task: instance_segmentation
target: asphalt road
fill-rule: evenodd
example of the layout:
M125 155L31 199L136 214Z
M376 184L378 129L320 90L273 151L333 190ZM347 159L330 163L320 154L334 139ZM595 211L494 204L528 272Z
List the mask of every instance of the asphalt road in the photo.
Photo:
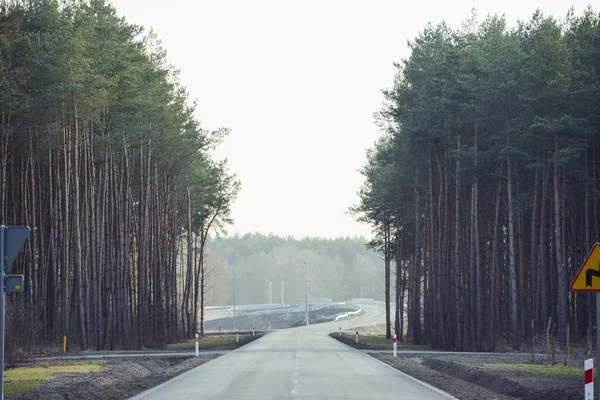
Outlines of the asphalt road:
M383 320L382 309L365 306L368 314L341 322L334 322L272 332L262 338L200 366L132 398L136 400L189 399L377 399L453 399L450 395L401 373L369 356L328 337L328 333L337 330L340 325L345 329L351 329L353 323L359 326Z

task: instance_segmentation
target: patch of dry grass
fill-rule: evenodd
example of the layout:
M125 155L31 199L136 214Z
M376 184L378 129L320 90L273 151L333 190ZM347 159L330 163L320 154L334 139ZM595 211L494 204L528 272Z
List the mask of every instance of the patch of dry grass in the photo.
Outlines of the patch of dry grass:
M54 379L56 373L83 373L98 372L103 370L104 361L95 361L91 362L78 362L66 363L58 365L41 365L33 367L17 367L4 371L4 389L5 393L16 393L32 389L39 387L44 380L50 380Z

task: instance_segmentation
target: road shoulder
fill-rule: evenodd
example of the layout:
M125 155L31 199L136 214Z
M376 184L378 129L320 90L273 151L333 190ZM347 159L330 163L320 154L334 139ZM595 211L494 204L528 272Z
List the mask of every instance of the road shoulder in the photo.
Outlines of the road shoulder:
M43 381L38 388L18 393L6 393L5 400L17 399L24 400L36 399L61 400L72 398L84 400L92 400L100 397L106 399L127 399L214 359L220 356L214 354L195 357L134 357L122 358L114 357L101 360L96 359L88 362L99 363L103 370L84 374L63 373L55 374L54 379ZM63 360L35 362L35 366L51 365L75 363L83 361ZM5 387L10 386L10 382L6 382ZM25 363L25 367L33 365Z
M582 372L579 368L546 365L542 364L531 364L531 355L523 353L507 353L447 352L434 351L421 346L399 345L398 357L393 357L391 349L393 343L383 335L367 333L361 334L357 344L353 335L346 332L336 333L328 335L332 338L358 351L368 354L379 361L422 382L429 384L461 399L476 400L483 398L490 399L513 399L517 398L538 399L569 399L578 397L582 392ZM366 332L365 327L357 328L358 332Z
M27 362L15 366L13 370L14 382L5 380L6 400L17 399L27 400L40 399L56 400L73 399L90 400L99 398L112 399L128 399L193 369L222 355L236 350L264 336L264 334L253 336L240 336L239 343L234 337L229 340L201 339L203 346L214 350L201 351L197 358L194 352L194 341L183 342L168 350L153 350L97 352L88 351L32 358ZM55 373L40 382L28 382L26 377L32 368L47 370L57 366L67 367L85 364L95 365L100 369L84 373ZM18 392L10 393L12 384L12 390Z
M447 356L443 355L427 355L419 356L411 355L394 357L390 354L372 353L371 356L395 368L420 380L428 383L464 400L494 399L503 400L525 398L532 400L553 399L571 399L579 397L583 391L582 376L578 376L563 374L562 366L546 367L553 370L557 373L545 374L528 371L517 366L521 355L499 354L490 356L458 355Z
M447 398L456 400L452 393L446 391L442 388L425 380L407 373L382 360L377 357L372 357L373 358L385 366L394 369L397 373L402 375L416 383L422 386ZM330 338L336 341L343 343L348 347L354 351L367 357L371 357L371 356L367 354L362 351L355 348L340 340L333 335L329 335Z

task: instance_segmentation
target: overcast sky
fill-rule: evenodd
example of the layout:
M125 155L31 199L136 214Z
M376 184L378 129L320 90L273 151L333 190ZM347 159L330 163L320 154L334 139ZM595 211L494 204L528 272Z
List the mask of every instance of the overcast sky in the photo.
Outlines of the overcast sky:
M350 206L358 203L357 191L364 181L357 171L365 162L365 150L373 144L379 133L373 122L373 114L380 106L383 99L380 90L392 85L395 71L392 63L408 56L407 40L413 39L428 22L436 23L445 20L451 27L459 27L475 7L481 20L488 14L504 14L511 25L519 19L528 19L538 6L545 14L563 18L571 4L580 15L590 0L420 1L393 1L307 0L301 1L213 0L111 0L118 12L130 22L155 30L168 54L169 62L181 71L181 82L189 91L190 99L198 101L197 116L204 128L230 127L232 131L217 153L218 158L227 157L231 171L237 173L243 188L232 208L235 224L228 229L230 233L262 232L282 235L335 237L360 235L370 237L370 227L356 222L345 213Z

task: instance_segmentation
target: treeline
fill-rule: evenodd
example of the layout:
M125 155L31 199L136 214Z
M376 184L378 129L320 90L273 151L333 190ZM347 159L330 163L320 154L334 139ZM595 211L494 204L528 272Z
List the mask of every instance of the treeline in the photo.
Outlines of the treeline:
M118 18L113 7L102 0L25 0L0 3L0 223L7 225L28 225L33 229L13 271L25 275L24 292L8 295L8 327L17 333L7 340L28 340L40 343L59 343L64 335L83 349L137 348L152 345L159 346L195 331L205 276L202 257L209 229L228 223L230 203L235 197L240 185L224 163L215 161L210 154L228 130L207 131L201 128L175 70L168 65L158 39L152 33L142 36L143 29Z
M551 323L561 341L569 328L571 341L591 337L594 311L592 295L569 292L569 285L594 242L600 240L600 15L590 8L577 17L572 10L561 21L536 12L530 20L508 29L504 18L492 15L479 24L474 15L457 31L444 24L429 25L410 43L411 57L398 63L393 88L384 91L386 103L376 118L385 134L368 153L363 172L367 182L360 190L361 203L353 209L359 219L372 223L376 238L372 244L384 255L387 287L395 270L398 293L396 304L407 303L408 339L441 348L493 350L500 338L517 348ZM398 331L405 310L399 306L394 328ZM391 331L388 310L388 336Z
M383 283L380 257L366 249L363 238L339 238L335 239L315 238L298 239L281 237L275 235L247 234L246 235L217 238L209 242L206 258L208 305L229 305L234 303L234 290L236 304L279 303L281 302L281 282L283 282L283 301L288 302L302 302L305 298L305 272L308 267L309 281L309 298L330 298L339 302L360 297L383 299Z

